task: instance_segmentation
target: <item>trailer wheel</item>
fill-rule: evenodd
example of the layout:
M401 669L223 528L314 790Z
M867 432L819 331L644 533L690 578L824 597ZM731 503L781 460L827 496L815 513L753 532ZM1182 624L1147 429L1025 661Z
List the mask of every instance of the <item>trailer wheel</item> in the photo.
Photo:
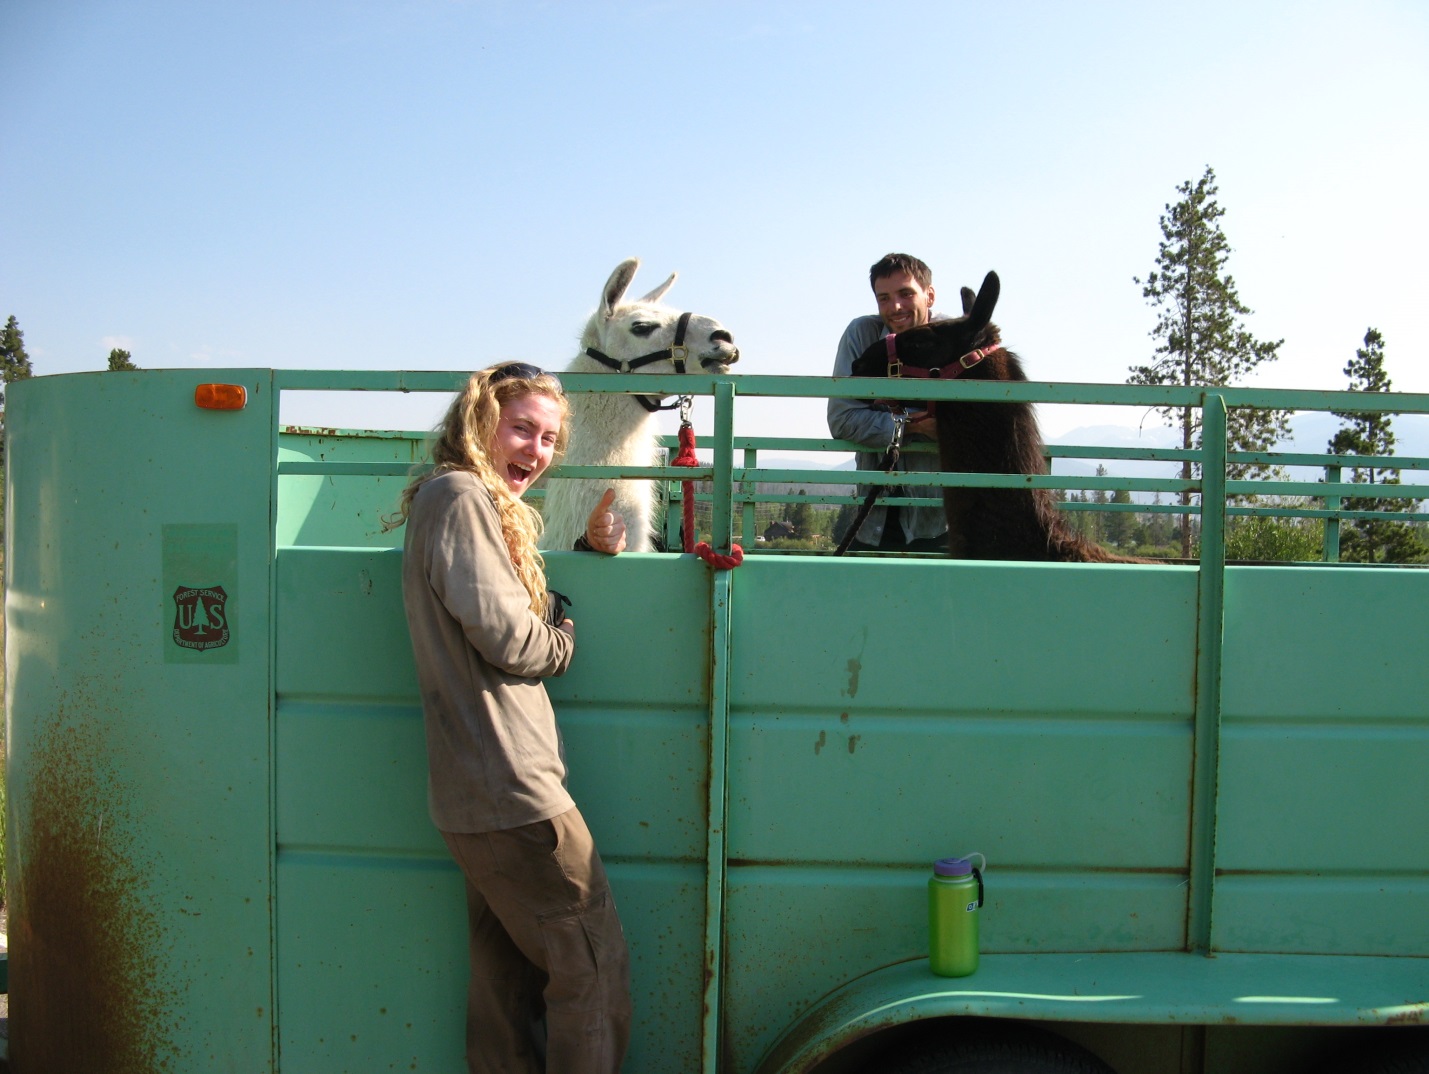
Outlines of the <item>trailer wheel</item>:
M1051 1033L1029 1026L980 1026L954 1029L924 1037L917 1044L878 1060L865 1068L866 1074L1027 1074L1115 1074L1111 1067L1083 1048Z
M1370 1045L1357 1048L1336 1057L1334 1064L1321 1068L1324 1073L1352 1070L1359 1074L1429 1074L1429 1035L1417 1030L1394 1030L1395 1033L1413 1032L1413 1039L1386 1043L1381 1039Z

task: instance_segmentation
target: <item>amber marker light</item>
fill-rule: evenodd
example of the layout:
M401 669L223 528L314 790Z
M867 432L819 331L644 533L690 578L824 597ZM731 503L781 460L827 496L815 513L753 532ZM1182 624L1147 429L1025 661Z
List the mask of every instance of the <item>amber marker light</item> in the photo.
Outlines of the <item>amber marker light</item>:
M199 384L195 390L195 405L200 408L216 410L242 410L246 405L246 388L241 385L216 383Z

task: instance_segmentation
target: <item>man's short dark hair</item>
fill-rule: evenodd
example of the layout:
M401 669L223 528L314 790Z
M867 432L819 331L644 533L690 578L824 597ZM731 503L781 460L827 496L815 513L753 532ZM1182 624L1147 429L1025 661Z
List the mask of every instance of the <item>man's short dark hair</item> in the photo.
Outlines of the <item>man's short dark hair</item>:
M888 253L870 268L870 284L876 291L876 280L887 277L899 272L907 272L925 290L932 285L932 272L928 265L914 256L904 253Z

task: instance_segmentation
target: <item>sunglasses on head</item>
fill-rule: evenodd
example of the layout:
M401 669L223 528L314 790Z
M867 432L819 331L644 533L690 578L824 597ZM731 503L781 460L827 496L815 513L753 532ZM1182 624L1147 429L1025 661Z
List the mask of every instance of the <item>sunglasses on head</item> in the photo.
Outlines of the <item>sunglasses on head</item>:
M534 365L523 362L515 362L500 367L490 374L488 384L495 384L508 379L517 378L524 380L532 380L544 375L544 370Z

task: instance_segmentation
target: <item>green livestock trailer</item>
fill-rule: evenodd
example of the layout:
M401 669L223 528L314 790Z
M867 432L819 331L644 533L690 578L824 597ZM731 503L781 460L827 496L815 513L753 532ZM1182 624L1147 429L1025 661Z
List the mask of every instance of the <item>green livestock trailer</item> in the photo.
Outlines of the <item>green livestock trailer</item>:
M713 420L699 468L580 473L699 484L717 550L741 537L749 553L731 570L685 554L548 554L551 584L574 598L580 648L570 673L549 683L571 761L571 784L605 857L631 949L636 1022L626 1070L634 1074L824 1074L894 1071L1278 1074L1429 1071L1429 574L1429 570L1332 562L1349 484L1334 457L1284 457L1317 475L1276 484L1282 510L1325 521L1327 563L1227 564L1226 517L1256 511L1224 445L1228 406L1429 413L1429 396L957 382L909 387L814 378L686 376L679 384ZM400 597L401 534L381 527L424 448L418 433L285 429L278 414L284 392L334 390L451 392L460 374L236 369L110 372L37 378L7 386L5 556L9 1065L14 1074L461 1072L466 948L462 883L426 813L422 720ZM1200 559L1138 566L761 553L751 531L771 483L828 485L829 470L758 468L759 451L850 447L738 436L741 399L920 396L1200 407L1206 428L1197 477L1030 478L1030 484L1195 493ZM973 850L987 856L981 966L969 978L929 972L926 886L933 860ZM668 378L569 376L568 391L668 392ZM1023 484L1026 477L916 475L910 483ZM212 409L223 404L224 384L245 389L241 408ZM1088 447L1064 453L1118 459L1135 453Z

